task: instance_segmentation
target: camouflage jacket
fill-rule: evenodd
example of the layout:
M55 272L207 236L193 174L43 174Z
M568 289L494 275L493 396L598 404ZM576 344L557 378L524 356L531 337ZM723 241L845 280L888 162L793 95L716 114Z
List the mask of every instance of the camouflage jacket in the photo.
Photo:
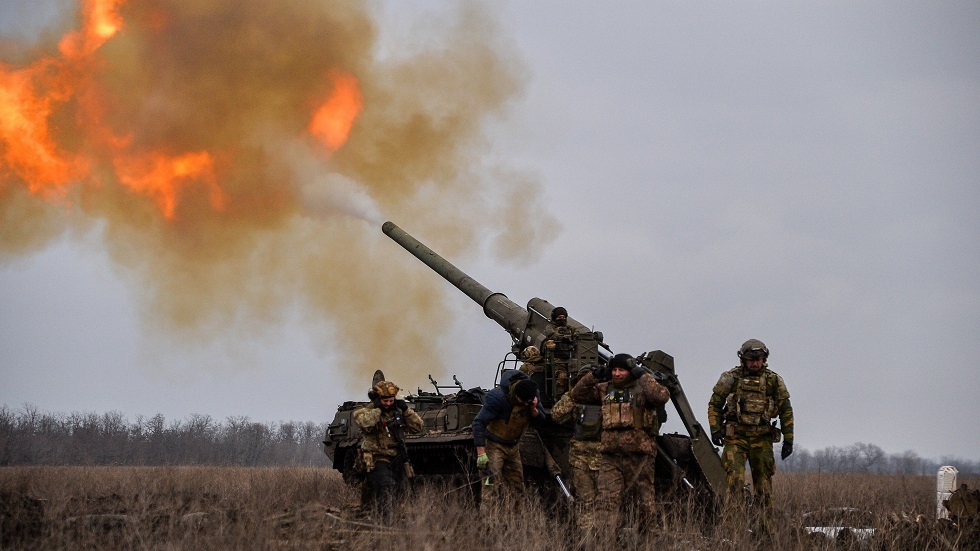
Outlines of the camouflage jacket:
M520 370L529 376L533 374L546 372L546 367L544 358L539 354L529 358L522 363Z
M601 458L600 443L599 439L583 439L574 435L569 446L568 459L573 468L582 471L598 471ZM575 423L576 427L576 433L581 433L580 425L582 421L582 407L597 408L602 407L596 405L584 406L572 401L569 393L565 393L551 410L552 419L556 424L564 425ZM602 435L597 430L597 436Z
M630 378L625 384L617 385L611 382L599 382L591 372L582 378L570 392L570 399L581 404L598 404L602 406L602 427L600 439L600 450L604 453L633 453L656 454L655 438L659 429L657 409L670 400L670 392L649 374L645 374L637 379Z
M353 414L353 420L363 432L361 448L364 452L387 457L396 457L399 452L399 446L395 438L399 430L415 434L420 432L423 426L422 418L410 407L403 413L396 406L386 412L372 404L356 410Z
M715 433L727 427L735 434L744 435L754 435L765 434L770 431L769 421L778 416L783 439L788 442L792 442L794 437L793 429L794 419L789 393L783 379L777 374L766 367L756 375L739 366L722 374L713 389L708 406L708 421L711 432Z
M574 413L578 406L575 402L571 400L570 394L565 393L555 404L550 411L551 419L557 424L564 425L572 423L574 419Z

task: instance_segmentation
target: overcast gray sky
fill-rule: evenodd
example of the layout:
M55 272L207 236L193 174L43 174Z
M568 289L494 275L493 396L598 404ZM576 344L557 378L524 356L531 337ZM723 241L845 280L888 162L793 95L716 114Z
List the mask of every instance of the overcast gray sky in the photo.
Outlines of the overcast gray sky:
M770 368L783 375L793 398L798 447L814 449L869 441L894 454L909 449L925 457L956 456L980 460L980 389L975 364L980 355L980 181L980 5L975 2L690 3L678 2L493 2L461 14L438 3L382 3L375 12L378 58L394 58L439 41L444 26L477 17L478 35L453 38L453 47L488 44L520 86L481 119L474 165L492 167L478 189L457 196L460 204L487 195L503 206L479 222L473 239L456 244L446 233L473 231L444 209L458 199L439 185L416 190L395 207L379 194L379 211L490 288L522 305L535 296L567 307L574 318L601 331L615 352L666 351L675 357L679 377L702 422L711 388L722 371L737 365L736 350L748 337L762 339L771 349ZM301 306L283 308L258 334L216 331L186 339L156 331L144 281L114 256L106 224L96 211L68 206L66 228L24 253L10 248L0 258L0 403L15 409L29 403L47 411L119 411L132 418L160 413L177 420L194 413L266 420L328 420L344 400L361 399L370 383L350 376L351 355L337 326L366 323L338 308L312 322ZM447 383L455 373L466 387L488 386L510 340L474 303L438 279L434 288L445 296L435 315L449 322L432 334L404 309L364 304L365 309L396 321L388 336L409 325L417 348L411 369L399 365L399 349L383 350L388 376L407 389L427 388L426 372ZM432 278L414 258L383 237L374 215L344 226L386 261L368 269ZM21 62L25 53L9 41L38 23L19 0L0 9L0 62ZM493 169L527 181L534 209L514 208L531 222L505 215L514 196L496 188ZM523 253L509 255L499 225L517 233ZM376 289L379 303L399 293L398 286ZM329 263L362 262L348 257L324 259ZM439 82L418 78L419 90Z

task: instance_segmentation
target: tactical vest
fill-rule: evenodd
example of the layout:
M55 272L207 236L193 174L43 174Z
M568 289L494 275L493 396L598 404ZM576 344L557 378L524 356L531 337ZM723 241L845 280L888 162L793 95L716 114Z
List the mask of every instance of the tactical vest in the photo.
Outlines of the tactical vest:
M647 409L636 403L631 388L619 389L613 388L610 384L602 401L601 411L602 415L602 430L619 430L636 428L645 430L651 434L655 434L659 429L659 418L655 410Z
M602 426L602 406L592 405L581 405L576 408L573 438L579 441L596 441L600 440L600 434Z
M765 370L757 374L739 373L734 378L734 387L727 396L726 407L726 421L749 426L755 426L768 425L770 419L777 415L777 406L775 398L767 393L768 383L769 378Z
M573 349L573 341L575 333L574 329L566 325L567 326L555 327L555 332L552 338L555 341L554 356L555 360L567 362L571 358Z

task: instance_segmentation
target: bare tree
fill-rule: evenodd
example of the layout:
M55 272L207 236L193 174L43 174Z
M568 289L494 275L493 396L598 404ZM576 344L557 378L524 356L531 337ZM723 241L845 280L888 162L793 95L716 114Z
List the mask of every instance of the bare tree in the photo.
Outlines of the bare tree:
M876 445L867 443L857 443L853 445L855 453L855 459L859 472L879 472L883 469L886 455L883 449Z
M900 454L892 455L890 461L893 471L898 474L922 474L924 463L917 453L912 450L906 450Z

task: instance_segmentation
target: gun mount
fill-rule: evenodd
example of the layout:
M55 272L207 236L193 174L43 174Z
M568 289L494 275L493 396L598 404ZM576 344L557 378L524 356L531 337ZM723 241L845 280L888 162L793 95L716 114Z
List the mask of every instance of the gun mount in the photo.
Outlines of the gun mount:
M516 367L523 348L533 345L542 350L562 350L548 355L548 369L539 384L543 391L543 403L548 408L567 388L560 383L584 367L604 364L613 356L612 349L603 342L603 334L568 316L566 334L557 337L551 321L552 304L542 298L532 298L524 309L503 294L488 289L389 220L381 227L385 234L482 307L485 315L503 328L511 336L511 349L498 367L498 374L509 361ZM671 401L688 434L662 434L656 438L659 450L656 469L658 488L670 493L694 491L699 499L714 504L727 490L726 474L705 430L695 417L674 369L673 357L659 350L637 354L636 360L671 392ZM420 435L406 435L407 447L417 473L457 476L474 481L471 423L482 405L485 390L478 388L464 390L454 376L459 392L443 395L440 390L452 387L439 386L430 376L437 393L421 392L407 398L424 419L425 427ZM330 425L325 443L325 452L347 479L350 470L359 435L350 421L351 413L364 402L344 402ZM566 473L569 431L557 426L544 437L548 450L542 450L542 439L531 430L520 445L527 476L543 473L547 477L544 458L550 453ZM564 346L553 343L563 338Z

